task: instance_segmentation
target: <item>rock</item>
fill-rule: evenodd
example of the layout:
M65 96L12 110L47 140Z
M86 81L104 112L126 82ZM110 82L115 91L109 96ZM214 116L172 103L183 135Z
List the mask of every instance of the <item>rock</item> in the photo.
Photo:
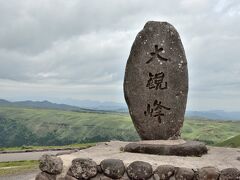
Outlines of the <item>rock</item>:
M198 172L198 179L201 180L218 180L220 173L218 169L214 167L205 167L201 168Z
M97 169L98 173L103 173L103 171L100 165L97 165Z
M123 176L124 177L122 177L118 180L129 180L129 178L126 172L125 173Z
M77 158L72 161L72 164L70 168L70 172L68 172L69 175L71 171L72 176L78 179L88 179L93 177L97 175L97 166L96 162L95 162L90 159Z
M45 172L41 172L36 176L35 180L56 180L56 175L52 175Z
M193 180L194 178L194 171L192 169L186 168L176 168L175 173L175 179L178 180Z
M141 161L135 161L131 163L127 168L127 175L128 175L130 179L139 180L145 180L151 177L153 173L152 167L149 163Z
M77 179L71 176L67 175L61 180L77 180Z
M61 158L54 155L51 155L45 154L40 158L39 163L39 167L41 171L56 175L61 173L63 169L63 162Z
M240 171L238 169L234 168L226 168L228 169L223 169L221 172L219 179L220 180L240 180Z
M123 161L118 159L107 159L103 160L100 164L101 168L103 172L106 176L111 178L113 179L117 179L121 178L124 175L125 171L125 167Z
M124 83L124 91L125 99L127 103L132 120L138 133L143 140L177 139L180 135L180 130L183 124L188 92L188 77L187 62L183 46L178 33L172 25L166 22L157 22L151 21L146 23L143 30L139 32L134 42L127 62Z
M90 179L92 180L112 180L112 178L108 177L103 174L99 174L93 178ZM122 177L117 180L129 180L129 179L126 173L122 176Z
M125 152L144 153L148 154L167 155L186 156L202 156L202 155L207 153L208 150L205 144L201 142L193 141L188 141L186 142L181 144L171 145L164 144L160 144L152 143L154 144L146 143L147 144L141 143L130 143L125 146L124 149Z
M103 174L98 174L98 175L90 179L93 180L111 180L113 179L106 176Z
M161 165L157 167L153 174L154 174L155 179L158 180L169 180L170 177L174 176L175 168L174 166L168 165Z

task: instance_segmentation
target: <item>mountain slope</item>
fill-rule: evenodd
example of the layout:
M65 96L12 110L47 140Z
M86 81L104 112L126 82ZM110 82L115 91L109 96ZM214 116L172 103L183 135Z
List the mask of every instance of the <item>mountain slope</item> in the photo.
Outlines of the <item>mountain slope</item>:
M216 120L227 120L240 121L240 112L228 112L221 110L213 110L211 111L187 111L185 115L185 116L190 117L197 117L209 119Z
M47 109L21 108L17 107L0 107L0 146L41 145L62 145L76 143L107 141L111 139L128 140L136 140L138 137L127 114L98 112L77 112L61 110Z
M236 148L240 147L240 134L238 135L233 137L222 142L217 144L219 146L220 146L227 147L225 146L230 147Z
M95 110L82 108L75 106L68 105L64 104L60 104L54 103L47 101L22 101L12 102L2 99L0 99L0 107L13 107L30 108L34 108L51 109L67 110L74 111L86 112L93 111L97 111Z
M54 103L47 101L22 101L12 102L2 99L0 99L0 106L11 107L39 108L48 109L55 109L73 111L87 112L91 111L96 112L123 112L128 113L128 110L126 104L121 103L109 102L104 102L88 100L68 100L64 101L64 104ZM240 121L240 112L228 112L221 110L213 110L211 111L187 111L185 115L185 117L197 119L198 118L202 119L221 120L225 120ZM72 104L73 105L68 105L68 104Z
M0 107L0 146L11 146L34 145L62 145L76 143L94 142L101 141L117 140L134 141L139 139L129 115L127 113L93 112L78 112L50 109L44 109L12 107ZM228 122L218 121L200 120L186 119L184 124L182 136L186 139L193 139L203 141L209 144L215 144L221 142L221 141L230 137L238 135L240 131L240 122Z

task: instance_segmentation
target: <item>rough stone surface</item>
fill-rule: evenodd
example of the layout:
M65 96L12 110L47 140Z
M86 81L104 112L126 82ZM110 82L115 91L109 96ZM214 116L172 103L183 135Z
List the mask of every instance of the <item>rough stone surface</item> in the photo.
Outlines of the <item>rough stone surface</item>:
M176 180L193 180L194 178L194 171L191 169L187 168L184 168L180 167L182 168L176 168L175 172L175 176Z
M166 145L168 144L154 144L144 143L131 143L127 144L124 148L124 151L128 152L143 153L149 154L166 155L186 156L202 156L202 155L207 153L207 148L205 144L201 142L193 141L187 141L187 142L180 144Z
M90 159L77 158L72 161L72 164L69 171L71 171L68 174L73 176L74 177L78 179L88 179L93 177L97 175L97 166L96 162L95 162Z
M138 160L144 161L150 163L153 167L153 169L157 168L160 165L172 165L176 167L184 167L194 169L199 169L203 167L210 166L216 167L220 170L228 168L236 168L240 170L240 161L236 160L239 155L239 149L235 148L228 148L208 146L208 153L200 157L193 157L185 156L187 157L177 156L169 156L148 154L136 153L124 152L120 151L120 147L126 146L129 142L116 141L112 141L107 143L98 143L96 146L86 149L80 151L72 154L66 155L61 156L62 161L63 160L65 168L63 173L66 173L68 169L72 164L72 160L76 158L76 157L81 158L90 158L94 160L98 165L102 160L111 158L112 159L120 159L127 165L135 161L140 161ZM172 144L177 144L178 140L171 140ZM165 140L157 140L160 142L165 142Z
M240 171L238 169L234 168L229 168L225 169L221 171L221 176L220 174L219 180L240 180Z
M183 46L178 33L172 25L166 22L157 22L151 21L146 23L143 30L139 32L132 46L130 55L127 62L124 83L124 93L131 117L138 133L143 140L176 139L180 136L180 130L183 124L188 92L188 77L187 62Z
M56 175L49 174L45 172L41 172L36 176L35 180L56 180Z
M204 167L200 169L199 169L197 177L200 180L218 180L220 173L218 169L214 167Z
M130 179L139 180L139 179L143 180L147 179L151 177L153 173L153 170L151 164L147 163L148 162L138 161L134 161L136 162L132 162L127 168L127 173Z
M97 169L98 173L103 173L103 171L100 165L97 165Z
M158 179L159 180L169 180L170 177L174 176L175 171L175 167L170 165L160 165L162 166L158 166L154 172L154 176L156 180Z
M45 154L40 158L39 163L39 167L41 171L46 172L50 174L60 174L62 172L63 168L63 162L60 157L59 157L52 155Z
M112 180L112 178L108 177L103 174L99 174L93 178L90 179L92 180ZM126 173L125 173L123 177L122 177L117 180L129 180L129 179Z
M105 175L113 179L118 179L120 178L124 175L125 171L125 167L123 161L118 159L106 159L104 160L100 163L100 165L102 170Z
M112 180L112 179L108 177L103 174L99 174L93 178L90 179L92 180Z
M61 179L57 179L60 180L77 180L77 179L71 176L67 175L63 178Z

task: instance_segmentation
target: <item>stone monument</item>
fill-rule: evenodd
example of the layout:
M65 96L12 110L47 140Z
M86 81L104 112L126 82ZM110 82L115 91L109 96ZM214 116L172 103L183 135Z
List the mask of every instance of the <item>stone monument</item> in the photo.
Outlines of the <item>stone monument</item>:
M142 140L175 140L180 138L181 127L183 126L185 110L187 101L188 87L188 76L187 61L182 43L179 35L176 29L170 24L166 22L162 22L148 21L141 32L139 32L132 46L126 67L124 83L124 94L129 110L130 115L137 131ZM207 150L204 144L199 142L183 142L179 144L169 145L165 145L161 148L174 148L168 151L176 151L175 147L190 146L196 148L200 147L205 149L204 152ZM143 150L146 144L141 143L139 144L131 144L125 147L125 151L134 151L131 149L139 149ZM156 147L156 141L152 143L147 142L147 146L148 150L150 146ZM154 151L156 154L158 150L155 147Z

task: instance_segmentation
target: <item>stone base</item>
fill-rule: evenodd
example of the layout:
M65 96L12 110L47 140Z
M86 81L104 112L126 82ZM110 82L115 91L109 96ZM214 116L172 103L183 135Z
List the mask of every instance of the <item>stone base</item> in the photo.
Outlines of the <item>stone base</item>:
M208 150L205 144L201 142L195 141L174 140L165 140L167 141L161 140L152 140L150 141L145 141L133 142L128 144L123 148L125 152L140 153L148 154L163 155L187 156L202 156L202 155L207 153Z
M132 179L126 177L126 170L129 166L133 167L131 164L137 161L147 162L147 163L151 164L154 176L156 176L156 173L160 175L165 172L169 173L169 169L174 168L174 173L175 179L184 179L179 177L183 177L183 173L189 177L193 172L190 170L194 170L194 172L198 172L200 177L205 174L201 171L206 171L206 167L214 167L221 172L220 178L222 176L224 177L232 175L234 180L239 173L240 167L240 160L238 160L240 156L238 148L228 148L208 146L208 153L200 157L190 156L171 156L137 153L123 152L121 147L124 147L131 142L112 141L108 142L98 143L96 146L86 149L70 154L66 154L59 156L63 162L63 170L61 174L57 175L56 180L77 180L77 179L67 174L69 170L72 165L73 160L77 158L83 158L92 159L99 166L103 160L110 159L118 159L123 161L125 168L125 173L121 180ZM181 144L186 142L182 140L172 140L167 143L167 141L161 142L167 144ZM95 180L104 179L104 180L111 179L106 177L102 172L98 172L98 174L95 178ZM212 168L208 168L206 172L213 172ZM152 177L147 180L153 180ZM143 164L141 167L145 167ZM131 170L129 174L132 174ZM212 174L210 177L214 177ZM140 166L133 166L138 167Z
M240 171L239 149L237 148L208 147L208 153L200 157L190 156L171 156L148 154L124 152L122 151L122 147L124 147L131 142L112 141L110 142L106 142L100 143L93 147L70 154L66 154L59 156L63 162L63 169L61 174L55 175L43 173L42 172L37 176L39 180L51 179L58 180L77 180L78 175L84 175L84 177L94 174L95 176L90 180L111 180L117 178L120 180L140 179L153 180L163 179L159 177L165 177L165 179L174 179L178 180L183 179L189 180L196 179L204 180L205 179L215 179L224 180L229 179L240 180ZM187 143L182 140L172 140L170 141L144 141L144 143L155 144L174 145ZM47 159L43 158L43 160L49 162L45 165L54 165L54 158ZM48 166L48 171L52 172L52 166ZM93 160L96 163L85 163ZM84 163L80 163L84 161Z

